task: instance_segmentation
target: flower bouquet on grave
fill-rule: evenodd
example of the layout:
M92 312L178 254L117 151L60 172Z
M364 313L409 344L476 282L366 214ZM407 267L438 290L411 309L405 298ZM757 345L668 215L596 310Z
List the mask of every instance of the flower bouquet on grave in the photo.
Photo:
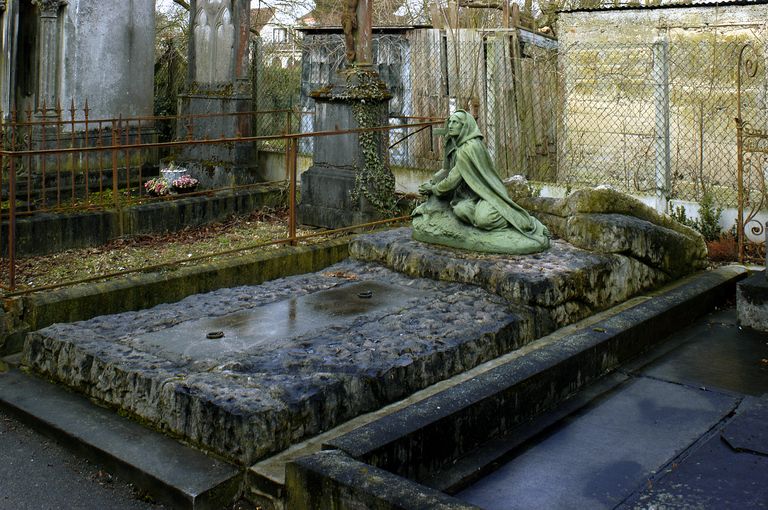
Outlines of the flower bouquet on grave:
M165 178L159 177L147 181L143 184L148 195L153 196L164 196L170 194L171 188L168 182Z
M184 175L179 178L172 181L172 186L174 191L178 193L185 193L194 191L198 187L199 181L189 175Z

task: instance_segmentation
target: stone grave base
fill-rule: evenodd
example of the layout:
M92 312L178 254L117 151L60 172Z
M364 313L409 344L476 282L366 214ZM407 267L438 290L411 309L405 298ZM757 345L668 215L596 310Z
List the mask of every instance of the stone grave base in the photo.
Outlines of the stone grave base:
M481 255L412 242L408 228L359 237L349 248L355 258L318 272L275 280L261 285L220 290L148 309L48 327L27 336L23 362L32 370L135 417L146 424L245 466L360 414L371 411L519 347L555 329L624 300L636 293L664 282L664 274L622 254L593 254L557 240L548 252L526 256Z
M745 326L761 331L768 332L768 279L765 271L761 271L754 274L737 285L737 309L739 324Z

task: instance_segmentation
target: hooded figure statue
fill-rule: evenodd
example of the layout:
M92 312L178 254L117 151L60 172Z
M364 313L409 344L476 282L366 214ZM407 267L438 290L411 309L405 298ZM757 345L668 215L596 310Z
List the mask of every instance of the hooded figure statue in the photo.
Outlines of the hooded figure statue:
M530 254L548 249L550 234L545 226L509 198L506 188L497 173L475 120L469 113L459 110L450 116L446 124L445 152L444 167L431 180L420 187L420 192L429 198L413 211L413 237L417 240L476 251L513 254Z

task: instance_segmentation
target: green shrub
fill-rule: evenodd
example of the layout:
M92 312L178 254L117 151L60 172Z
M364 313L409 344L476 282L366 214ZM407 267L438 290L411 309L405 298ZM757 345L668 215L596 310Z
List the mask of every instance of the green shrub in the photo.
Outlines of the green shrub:
M696 219L688 218L683 206L678 206L673 209L670 215L673 219L696 230L702 234L706 241L714 241L720 239L722 234L719 222L723 210L722 207L716 206L713 196L709 193L705 193L700 203L699 214L699 218Z

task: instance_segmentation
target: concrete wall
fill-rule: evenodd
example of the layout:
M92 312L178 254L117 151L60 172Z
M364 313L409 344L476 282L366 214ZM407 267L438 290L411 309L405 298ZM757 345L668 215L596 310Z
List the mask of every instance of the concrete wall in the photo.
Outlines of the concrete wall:
M658 35L669 30L682 30L692 35L709 33L713 27L718 27L728 32L739 31L751 28L761 31L765 31L765 22L768 11L768 5L716 6L712 5L699 7L628 9L581 12L561 12L558 22L558 37L561 47L577 42L592 41L601 41L619 44L644 41L653 42Z
M153 111L155 6L153 0L69 0L69 4L62 9L62 50L63 54L59 97L64 105L69 105L70 99L74 98L77 107L83 107L87 98L91 110L90 118L110 118L121 114L125 117L151 115Z
M16 256L43 255L69 249L100 245L119 237L153 233L178 231L186 227L203 225L222 220L233 214L246 214L264 206L277 207L285 204L285 195L281 188L275 185L231 192L224 191L208 196L197 196L172 200L164 200L128 207L121 211L113 209L65 214L42 213L27 217L16 218ZM0 254L6 254L8 250L7 235L0 238ZM0 223L2 232L7 231L7 219Z
M417 193L420 185L430 179L434 173L431 169L413 168L409 167L405 168L391 165L390 168L394 174L396 179L396 191L406 193ZM285 156L284 152L275 152L263 150L259 152L258 174L261 180L268 182L285 180ZM299 155L297 163L297 178L312 165L312 156Z

